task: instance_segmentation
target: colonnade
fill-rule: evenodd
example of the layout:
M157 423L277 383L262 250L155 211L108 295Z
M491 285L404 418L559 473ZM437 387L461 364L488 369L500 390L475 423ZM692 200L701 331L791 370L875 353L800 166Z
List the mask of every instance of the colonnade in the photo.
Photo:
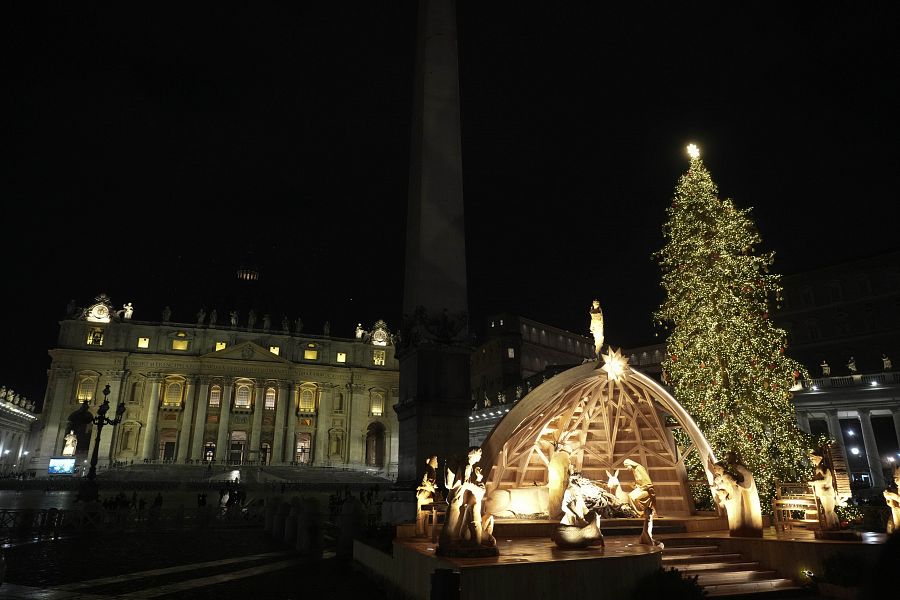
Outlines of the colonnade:
M882 459L877 447L877 443L872 423L872 409L863 407L849 407L841 412L854 413L858 421L873 488L883 488L886 484L882 468ZM843 443L843 433L837 408L822 410L805 410L797 408L797 425L806 432L810 432L810 418L819 419L824 417L827 424L829 436ZM890 408L893 423L898 446L900 449L900 406ZM892 463L898 460L895 456L895 461L888 461Z

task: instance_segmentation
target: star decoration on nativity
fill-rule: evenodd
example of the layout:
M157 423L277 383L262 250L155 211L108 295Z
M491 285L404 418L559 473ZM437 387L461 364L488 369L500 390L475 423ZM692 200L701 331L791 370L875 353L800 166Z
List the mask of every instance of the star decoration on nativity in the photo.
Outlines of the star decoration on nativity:
M700 151L698 147L694 144L689 144L687 147L687 151L689 155L692 159L698 158L700 155Z
M616 381L624 380L628 363L628 359L622 356L619 350L615 350L609 349L606 354L601 355L604 361L604 365L600 368L606 372L609 380Z

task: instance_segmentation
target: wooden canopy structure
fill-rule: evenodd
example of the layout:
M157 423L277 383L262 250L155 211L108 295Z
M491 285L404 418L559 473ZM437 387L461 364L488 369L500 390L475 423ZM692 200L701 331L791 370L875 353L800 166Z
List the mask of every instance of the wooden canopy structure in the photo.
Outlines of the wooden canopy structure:
M630 458L645 467L653 480L659 515L688 516L693 510L684 461L692 453L696 452L706 472L708 483L713 479L708 466L716 460L708 442L691 417L659 383L625 364L621 375L611 376L594 362L572 368L548 380L517 403L494 428L482 445L483 455L482 462L489 493L498 489L531 487L549 484L551 465L556 452L567 452L574 467L591 480L607 481L607 471L620 470L618 477L627 491L634 480L630 470L623 467L623 461ZM684 430L690 442L679 446L672 433L677 427Z

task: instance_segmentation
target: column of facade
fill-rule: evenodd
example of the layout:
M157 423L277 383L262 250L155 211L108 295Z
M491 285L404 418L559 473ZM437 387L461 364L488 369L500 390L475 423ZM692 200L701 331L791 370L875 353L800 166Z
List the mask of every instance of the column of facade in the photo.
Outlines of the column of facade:
M106 371L107 382L110 387L110 393L108 399L110 407L107 414L108 418L115 418L116 407L122 398L123 382L127 374L125 371L114 371ZM98 466L108 466L113 456L113 452L114 446L113 442L117 431L117 426L105 425L101 433L100 446L98 452Z
M158 375L150 375L149 379L151 383L151 390L143 444L142 459L155 459L157 454L155 447L157 434L157 425L159 408L160 392L162 377Z
M209 398L209 377L201 376L199 380L197 399L196 417L194 425L194 429L189 458L192 460L199 460L203 459L203 448Z
M797 411L796 414L797 424L800 429L806 433L810 433L809 417L807 413L803 411Z
M898 444L898 448L900 448L900 407L892 409L892 417Z
M27 435L23 434L20 438L19 444L16 450L16 461L20 468L24 468L25 457L24 454Z
M69 368L60 368L51 370L43 411L41 417L43 428L39 449L40 457L47 458L54 456L57 452L61 426L62 413L72 395L72 387L74 380L74 370Z
M830 437L837 441L840 446L843 447L844 443L839 419L836 410L828 410L826 413L827 425Z
M4 430L5 431L0 431L0 465L4 471L7 469L7 464L12 453L10 448L11 444L12 433ZM10 450L8 453L7 450Z
M181 426L178 433L178 441L176 453L176 462L183 463L188 456L188 452L190 447L190 437L192 426L192 419L194 411L194 405L196 401L196 390L197 392L196 379L193 377L187 377L185 385L185 398Z
M287 430L285 438L284 453L284 463L289 464L296 459L296 441L295 434L297 417L296 410L297 410L296 397L292 395L288 404L286 416L287 420Z
M880 457L877 446L871 422L871 417L870 410L866 409L858 409L859 417L866 455L874 488L884 488L885 484Z
M232 397L234 387L234 383L232 379L227 379L223 385L223 393L220 405L219 425L216 444L215 457L218 462L226 462L229 456L229 434L229 427Z
M316 403L317 417L315 431L310 447L310 463L318 462L320 464L325 464L328 459L329 430L331 427L331 421L322 417L326 414L331 415L334 408L335 397L334 396L334 391L337 385L333 384L320 384L317 390L317 399Z
M258 461L260 458L260 444L263 412L265 408L265 389L262 383L258 382L254 390L253 413L251 435L250 435L248 456L250 460Z
M286 415L289 409L290 399L293 395L294 383L281 381L278 386L278 394L276 406L273 438L272 459L272 464L284 464L284 430Z

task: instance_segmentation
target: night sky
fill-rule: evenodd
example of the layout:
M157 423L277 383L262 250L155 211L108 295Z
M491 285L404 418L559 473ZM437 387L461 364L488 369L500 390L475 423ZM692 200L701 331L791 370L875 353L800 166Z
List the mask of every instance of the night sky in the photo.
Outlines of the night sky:
M2 308L6 327L0 382L38 401L44 392L49 357L67 301L87 306L102 291L118 306L133 301L136 319L159 320L162 306L172 306L173 320L192 323L199 308L219 305L221 324L229 307L221 304L239 262L252 256L272 304L316 334L329 319L333 335L350 336L357 321L368 327L380 317L396 328L401 312L416 2L115 4L101 8L83 3L10 3L3 6L6 78L3 277ZM658 269L649 256L663 244L661 226L677 180L689 165L684 145L697 142L721 194L752 210L764 241L759 249L776 251L775 272L791 273L895 249L900 184L897 11L890 3L681 4L663 10L647 2L628 10L592 3L466 2L459 3L462 140L470 312L477 332L486 314L509 311L587 335L589 300L601 299L608 343L627 347L659 341L650 315L662 300Z

